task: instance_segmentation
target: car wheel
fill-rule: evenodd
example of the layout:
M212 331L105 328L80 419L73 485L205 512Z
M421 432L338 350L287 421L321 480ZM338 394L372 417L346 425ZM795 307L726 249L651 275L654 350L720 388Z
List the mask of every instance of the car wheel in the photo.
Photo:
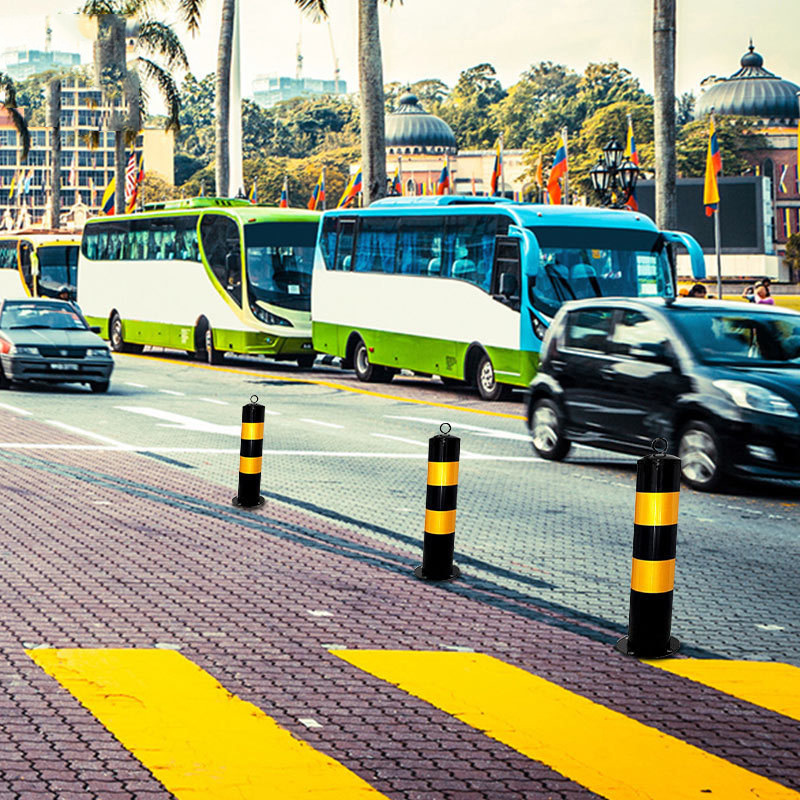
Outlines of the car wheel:
M90 382L89 386L93 393L104 393L108 391L110 385L110 381L103 381L99 382Z
M10 381L5 374L1 363L0 365L0 390L9 389L11 385Z
M123 336L122 324L119 315L115 312L112 316L109 323L109 341L111 349L115 352L142 353L144 346L140 344L133 344L125 342Z
M297 361L298 365L301 369L311 369L315 362L316 358L315 354L305 354L297 357Z
M678 450L678 455L681 460L681 472L683 480L694 489L702 491L714 491L719 485L723 476L720 447L718 439L713 429L708 424L701 422L691 422L683 428L680 436Z
M496 381L493 365L489 356L484 354L480 359L477 366L475 380L481 398L487 401L496 401L505 398L509 392L509 387Z
M560 461L565 458L571 447L571 442L564 437L562 430L562 417L557 405L549 399L540 399L535 401L529 421L533 447L539 456L547 460Z
M369 360L369 356L367 348L363 341L359 339L354 351L353 362L354 370L358 379L363 382L379 382L382 378L382 369L376 365L371 364Z

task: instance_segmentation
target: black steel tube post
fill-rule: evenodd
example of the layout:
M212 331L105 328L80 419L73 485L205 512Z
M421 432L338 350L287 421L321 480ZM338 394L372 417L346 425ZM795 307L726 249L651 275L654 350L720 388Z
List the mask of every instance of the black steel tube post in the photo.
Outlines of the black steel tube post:
M653 442L653 453L639 460L637 464L637 475L629 622L628 635L619 640L615 648L624 654L645 658L661 658L671 656L679 650L680 643L671 633L671 628L681 467L680 458L666 454L667 441L662 438Z
M423 563L413 571L418 578L429 580L447 580L459 577L460 571L453 563L460 446L460 438L449 435L450 425L444 422L440 427L441 433L429 439L426 509L423 548Z
M242 406L242 421L238 491L237 496L233 498L233 505L248 508L263 505L264 497L260 495L265 411L265 407L257 402L259 397L252 395L250 403Z

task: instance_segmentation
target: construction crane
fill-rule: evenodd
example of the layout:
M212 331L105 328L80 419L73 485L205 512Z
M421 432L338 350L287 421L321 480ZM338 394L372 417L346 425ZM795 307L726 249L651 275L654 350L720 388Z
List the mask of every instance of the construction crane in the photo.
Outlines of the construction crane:
M49 53L51 51L52 41L52 30L50 16L46 16L46 29L45 48L45 52Z
M339 63L336 54L330 21L328 18L327 25L328 31L334 66L334 88L335 92L339 93L340 71Z
M302 46L302 18L301 16L298 31L298 38L296 50L296 66L295 77L298 81L301 79L302 75L303 58L301 50Z

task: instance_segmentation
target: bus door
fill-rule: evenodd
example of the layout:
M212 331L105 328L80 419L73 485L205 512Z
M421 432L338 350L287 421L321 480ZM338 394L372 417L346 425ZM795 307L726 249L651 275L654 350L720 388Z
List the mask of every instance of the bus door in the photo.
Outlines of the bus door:
M520 240L510 236L498 236L495 241L494 261L492 274L491 293L494 299L505 304L518 311L520 310L521 267Z
M21 239L19 243L18 258L19 267L23 282L30 296L37 296L38 293L34 284L35 279L38 274L38 265L36 262L33 244L29 241Z
M534 234L526 228L510 225L506 236L499 237L496 249L496 260L499 253L508 256L511 252L510 247L512 242L517 245L519 257L518 306L520 313L520 350L535 353L539 352L542 339L546 330L546 324L533 307L533 290L541 259L539 243ZM511 265L507 259L499 264ZM506 285L510 286L510 279L506 278Z

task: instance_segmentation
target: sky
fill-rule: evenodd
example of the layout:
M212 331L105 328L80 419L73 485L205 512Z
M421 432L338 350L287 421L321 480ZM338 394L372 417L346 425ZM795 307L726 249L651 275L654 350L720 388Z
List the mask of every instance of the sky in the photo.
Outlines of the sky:
M638 77L644 89L652 92L652 0L418 0L408 0L381 8L381 32L385 82L411 83L424 78L438 78L453 87L461 70L483 62L492 63L504 87L513 84L530 64L548 60L582 71L589 62L616 60ZM698 94L700 80L711 74L727 76L737 69L751 37L769 70L800 85L800 62L796 42L800 21L799 0L761 0L757 3L739 3L728 0L678 0L676 92L693 91ZM303 76L332 80L334 65L327 25L300 18L291 0L239 0L242 38L242 95L250 96L256 75L294 75L298 36L302 35ZM0 30L0 64L7 48L44 48L45 16L51 15L54 49L80 52L85 62L91 61L91 42L80 34L71 2L63 0L26 0L24 15L12 12L13 0L0 0L3 24ZM327 0L332 36L343 79L351 92L357 89L357 0ZM204 20L195 39L185 32L174 11L163 11L163 18L177 25L186 46L192 72L199 77L215 70L221 0L205 0Z

